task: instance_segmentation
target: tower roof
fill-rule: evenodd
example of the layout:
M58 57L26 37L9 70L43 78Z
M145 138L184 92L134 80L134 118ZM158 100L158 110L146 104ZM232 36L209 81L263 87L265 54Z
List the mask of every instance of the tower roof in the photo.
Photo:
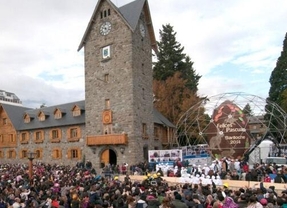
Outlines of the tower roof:
M109 0L99 0L97 4L90 20L87 27L83 37L78 48L78 51L82 50L81 49L85 44L87 38L90 33L92 26L94 23L95 18L98 13L98 11L102 2L107 2L114 9L127 25L131 30L133 33L135 29L139 20L142 10L145 14L145 19L148 30L148 32L149 36L150 36L152 49L157 53L158 51L155 36L150 12L149 7L147 0L136 0L127 4L122 6L123 7L118 8Z

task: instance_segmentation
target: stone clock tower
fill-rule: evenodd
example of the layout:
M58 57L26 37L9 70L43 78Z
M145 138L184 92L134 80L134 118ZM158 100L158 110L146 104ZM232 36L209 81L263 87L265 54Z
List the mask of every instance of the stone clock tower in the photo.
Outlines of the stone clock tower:
M83 150L86 160L91 160L96 167L109 163L122 165L124 163L133 164L140 162L147 158L148 151L154 142L153 109L152 76L152 50L157 51L156 42L149 8L147 0L137 0L118 8L109 0L99 0L78 49L81 50L84 46L85 64L85 120L86 124L85 129L86 142Z

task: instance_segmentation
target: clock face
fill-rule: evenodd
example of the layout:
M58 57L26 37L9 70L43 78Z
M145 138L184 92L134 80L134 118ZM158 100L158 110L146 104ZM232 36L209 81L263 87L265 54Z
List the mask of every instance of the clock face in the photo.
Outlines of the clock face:
M145 37L145 31L146 33L145 28L145 27L142 23L139 25L140 29L139 27L142 38L143 37Z
M100 33L101 35L105 35L109 34L109 33L111 30L111 26L112 26L110 22L105 22L101 25L100 29Z

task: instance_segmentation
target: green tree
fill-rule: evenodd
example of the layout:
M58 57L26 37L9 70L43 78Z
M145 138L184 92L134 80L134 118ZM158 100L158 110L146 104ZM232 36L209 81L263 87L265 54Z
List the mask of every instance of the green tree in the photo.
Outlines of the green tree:
M181 45L176 39L176 32L174 32L173 27L169 24L163 25L163 29L160 32L160 40L161 41L157 42L159 50L158 57L157 55L158 61L154 65L153 71L153 75L154 79L158 80L162 80L164 81L168 78L173 76L177 71L181 73L180 77L186 80L185 86L189 89L196 93L198 89L198 83L201 76L198 75L193 68L193 63L190 58L190 57L183 53L184 49Z
M245 115L248 116L252 116L253 114L251 107L249 103L247 103L243 109L244 110L242 110Z
M274 108L274 105L268 104L267 104L265 109L266 111L265 119L270 121L270 127L269 125L270 132L274 134L272 135L275 137L279 140L283 139L280 133L276 132L276 129L282 129L282 131L286 128L284 123L285 119L284 111L282 116L282 109L286 110L287 108L286 103L287 105L287 97L286 93L287 87L287 34L286 32L285 37L285 38L283 42L283 49L280 56L277 61L276 65L271 74L269 81L270 83L269 96L267 99L267 103L274 103L278 105L279 107Z
M287 98L285 97L283 93L286 88L287 90L287 34L286 32L285 38L283 42L283 49L279 58L278 59L275 67L271 74L269 81L270 83L269 95L268 100L276 103L281 107L286 109L287 108L282 105L287 102L283 100Z

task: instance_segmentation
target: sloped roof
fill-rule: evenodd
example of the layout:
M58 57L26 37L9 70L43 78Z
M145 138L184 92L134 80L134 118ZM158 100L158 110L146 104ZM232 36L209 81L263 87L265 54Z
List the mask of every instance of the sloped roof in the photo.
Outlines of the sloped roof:
M122 18L129 28L133 31L135 30L141 14L142 10L144 10L146 17L148 32L150 36L152 48L157 53L158 51L155 36L151 19L150 11L149 9L147 0L136 0L132 2L122 6L123 7L118 8L109 0L98 0L98 2L92 15L85 32L79 45L78 50L79 52L84 45L85 45L86 39L88 36L94 23L94 20L100 5L103 1L105 1L110 4L110 5L118 14Z
M119 8L119 10L122 15L126 20L129 24L133 31L136 27L140 17L141 12L143 8L144 4L146 0L136 0Z
M72 110L74 106L78 106L84 111L85 107L85 100L82 101L73 102L54 106L41 108L39 109L34 109L25 107L6 104L1 104L1 105L7 114L13 125L16 130L29 130L56 127L74 125L85 124L85 111L80 116L73 117ZM154 107L153 112L153 119L154 123L164 125L173 128L176 126L173 124L157 110ZM53 117L55 108L59 108L66 112L61 119L56 119ZM45 121L39 121L36 117L40 111L44 111L46 113L50 115ZM26 113L27 114L34 118L29 123L25 123L23 117Z
M165 117L155 108L153 108L153 112L154 122L155 123L167 126L172 128L176 128L177 127L173 124Z
M32 119L29 123L24 123L22 118L21 121L21 126L16 130L21 130L38 129L64 126L73 125L85 124L85 114L84 112L79 116L74 117L71 109L76 105L81 106L81 107L85 105L85 101L78 101L76 102L68 103L55 106L41 108L39 109L31 109L24 112L30 115L38 115L39 112L45 112L46 115L50 115L44 121L40 121L36 118ZM66 112L63 114L62 118L58 119L54 119L54 114L55 108L63 109L62 110Z
M25 113L25 111L32 109L30 108L29 108L21 106L14 105L1 103L0 105L1 105L7 114L12 123L12 124L17 131L21 125L21 124L23 121L23 116Z

